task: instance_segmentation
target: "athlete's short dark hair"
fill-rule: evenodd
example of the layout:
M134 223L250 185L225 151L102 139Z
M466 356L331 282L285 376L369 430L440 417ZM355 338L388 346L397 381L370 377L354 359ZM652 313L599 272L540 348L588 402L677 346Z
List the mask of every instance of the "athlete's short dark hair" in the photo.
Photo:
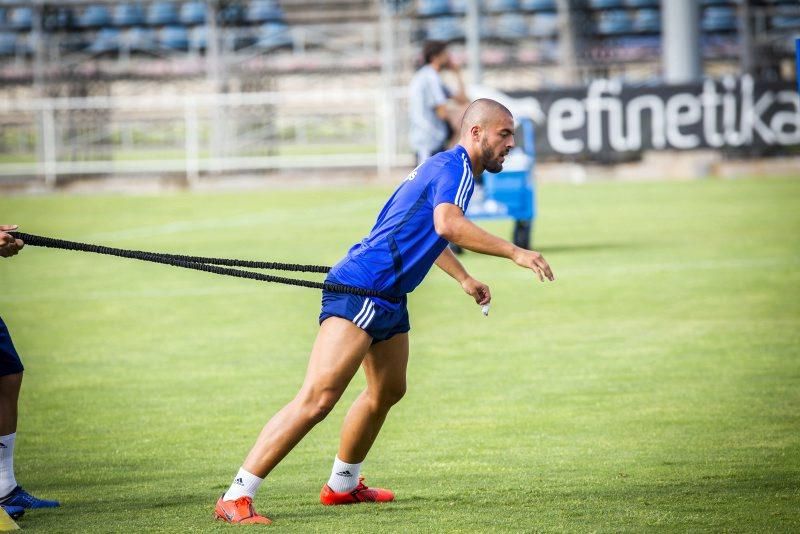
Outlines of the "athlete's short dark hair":
M429 64L434 57L442 52L447 49L448 45L446 42L442 41L432 40L425 43L423 47L423 56L425 64Z

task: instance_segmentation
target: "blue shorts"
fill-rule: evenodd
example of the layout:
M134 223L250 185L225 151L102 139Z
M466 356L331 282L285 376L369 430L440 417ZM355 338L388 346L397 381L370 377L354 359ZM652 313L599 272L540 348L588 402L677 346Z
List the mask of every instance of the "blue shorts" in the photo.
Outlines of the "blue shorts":
M373 344L378 342L387 340L397 334L405 333L410 330L409 316L406 305L407 301L405 295L402 299L401 305L393 309L383 305L381 300L346 293L332 292L323 290L322 299L322 307L319 319L320 324L327 318L334 316L349 320L368 333L373 339Z
M0 320L0 376L3 376L20 373L24 370L22 363L14 347L8 330L1 317Z

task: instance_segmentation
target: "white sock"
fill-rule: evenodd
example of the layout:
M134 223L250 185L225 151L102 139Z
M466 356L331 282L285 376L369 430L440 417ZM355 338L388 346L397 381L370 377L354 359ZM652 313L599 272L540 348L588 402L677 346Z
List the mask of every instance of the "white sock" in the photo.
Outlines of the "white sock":
M256 492L264 479L256 476L246 470L242 466L239 470L230 487L224 495L222 500L229 501L235 500L243 496L247 496L253 498Z
M327 485L335 492L348 492L352 490L357 486L362 463L353 464L349 464L342 461L337 456L334 462L331 475Z
M17 485L14 473L13 457L16 432L5 436L0 436L0 498L8 495Z

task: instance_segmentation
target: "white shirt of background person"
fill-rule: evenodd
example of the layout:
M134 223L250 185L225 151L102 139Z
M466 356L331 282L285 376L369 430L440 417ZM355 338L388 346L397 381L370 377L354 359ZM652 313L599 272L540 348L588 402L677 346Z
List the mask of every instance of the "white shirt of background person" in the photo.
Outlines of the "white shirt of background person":
M412 148L418 153L418 163L421 163L435 151L444 145L448 138L449 131L446 122L437 116L436 108L449 100L439 73L428 63L417 71L411 81L409 88L409 108L410 122L409 141Z

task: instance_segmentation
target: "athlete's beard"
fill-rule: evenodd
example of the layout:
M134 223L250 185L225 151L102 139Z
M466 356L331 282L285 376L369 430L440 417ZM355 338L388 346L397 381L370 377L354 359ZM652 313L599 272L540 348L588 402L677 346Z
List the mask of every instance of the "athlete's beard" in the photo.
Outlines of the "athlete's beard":
M493 152L484 138L481 142L481 151L480 160L483 165L484 169L492 173L499 173L503 168L501 163L495 157Z

